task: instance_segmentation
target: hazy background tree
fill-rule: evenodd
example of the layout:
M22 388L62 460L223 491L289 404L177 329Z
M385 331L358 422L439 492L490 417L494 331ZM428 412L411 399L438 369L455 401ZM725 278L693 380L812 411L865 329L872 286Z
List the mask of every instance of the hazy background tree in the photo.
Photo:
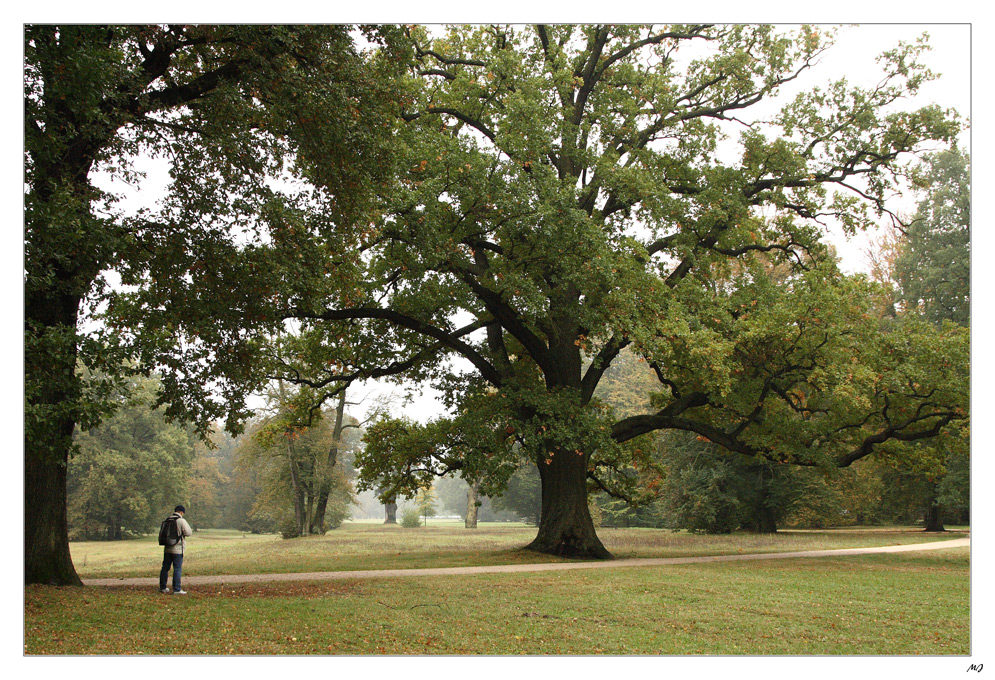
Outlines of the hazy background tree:
M891 287L897 315L895 324L915 316L941 327L950 324L969 329L971 292L970 267L970 204L971 192L970 156L955 147L928 155L914 179L921 196L915 213L905 226L885 232L871 256L877 279ZM969 505L969 486L963 482L965 469L969 469L969 428L966 419L958 427L947 430L944 437L918 444L910 455L892 457L896 470L897 490L915 489L919 499L910 504L921 512L926 531L942 531L944 506L959 514ZM945 482L949 467L956 471L950 482ZM901 502L892 497L891 503Z
M196 477L195 438L189 428L165 420L163 409L154 407L159 384L155 378L133 378L122 386L116 397L119 404L113 415L98 426L76 434L77 454L70 460L68 472L68 524L72 538L87 540L119 540L153 531L178 502L193 506L191 500L198 491Z
M270 395L271 403L270 413L255 424L236 452L241 466L256 468L260 491L254 502L251 514L277 522L286 538L322 533L329 528L337 528L348 515L352 499L352 485L341 468L335 465L341 441L335 438L335 422L342 423L337 418L338 408L330 414L323 414L320 408L310 409L313 401L305 389L291 393L283 384L277 383ZM322 518L318 521L316 513L319 501L323 501ZM335 451L335 456L330 459L329 451Z
M419 490L413 500L416 509L423 519L426 527L429 519L428 518L436 515L436 509L435 504L437 499L433 487L426 487Z
M526 461L511 475L503 492L491 499L491 505L496 511L514 512L518 519L537 526L541 520L542 500L541 481L538 468L532 462Z
M185 505L188 516L197 520L193 529L223 526L222 490L233 480L222 472L222 461L216 453L221 453L205 444L201 439L194 444L194 457L190 467L188 500Z
M468 519L470 510L471 487L464 479L457 477L443 477L437 480L434 487L443 510L448 514L458 515L465 521L468 528L472 528ZM476 518L478 522L490 522L513 521L519 519L518 513L510 511L501 511L495 508L490 497L478 494L476 498Z

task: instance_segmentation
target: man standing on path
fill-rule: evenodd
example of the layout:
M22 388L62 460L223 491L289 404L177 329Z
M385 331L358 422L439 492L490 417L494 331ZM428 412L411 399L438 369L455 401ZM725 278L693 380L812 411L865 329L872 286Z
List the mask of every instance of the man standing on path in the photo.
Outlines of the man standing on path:
M188 522L184 519L185 509L183 505L177 505L169 520L175 519L179 541L174 545L167 545L164 549L164 556L159 579L160 592L170 594L167 583L170 566L173 570L173 594L181 595L186 593L181 586L181 574L185 543L185 537L192 536L192 530Z

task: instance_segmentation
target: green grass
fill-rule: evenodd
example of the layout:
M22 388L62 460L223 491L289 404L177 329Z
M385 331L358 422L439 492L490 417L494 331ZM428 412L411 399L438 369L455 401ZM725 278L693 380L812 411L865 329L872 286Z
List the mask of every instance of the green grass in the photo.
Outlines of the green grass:
M215 530L198 531L190 540L183 570L190 575L332 571L535 563L563 560L520 550L535 536L535 527L505 523L483 524L476 530L467 530L458 523L440 523L411 530L379 523L348 523L326 535L287 540L275 535L257 535ZM773 535L739 534L713 536L653 529L602 529L598 532L607 548L618 557L672 557L830 549L913 543L962 536L953 532L940 536L915 529L890 528L863 530L783 531ZM158 573L162 553L153 536L118 542L72 542L70 548L77 571L83 579L151 576Z
M695 565L431 578L419 577L331 582L245 584L197 588L185 597L163 596L146 588L61 588L34 585L25 589L25 654L422 654L825 655L965 655L970 652L969 550L952 549L894 554Z

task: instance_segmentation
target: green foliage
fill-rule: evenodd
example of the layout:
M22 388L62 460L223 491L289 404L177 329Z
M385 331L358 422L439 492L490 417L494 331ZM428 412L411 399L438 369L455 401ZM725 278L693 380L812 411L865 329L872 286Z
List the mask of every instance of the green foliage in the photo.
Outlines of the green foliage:
M894 443L927 439L966 418L968 337L954 329L905 322L883 332L869 302L878 289L862 278L841 275L822 241L821 221L835 217L849 232L870 226L909 173L903 162L932 140L951 141L961 128L957 114L932 106L904 111L900 101L932 77L917 60L925 44L902 45L882 55L882 82L867 90L842 81L800 93L764 124L750 109L814 66L834 36L813 26L787 31L771 26L453 26L434 39L423 26L403 29L410 56L404 75L390 82L402 115L380 131L391 140L390 174L371 209L349 221L336 219L332 204L343 196L328 180L339 158L306 154L313 192L256 195L236 211L181 198L169 203L162 220L171 225L210 223L211 231L135 269L137 291L113 310L156 338L144 344L146 362L168 364L171 407L191 416L225 411L237 420L250 390L275 374L323 393L357 380L381 377L430 383L441 391L450 414L426 424L384 419L367 434L359 486L409 494L435 477L458 471L465 479L483 478L482 493L494 496L506 486L523 459L540 467L543 488L570 488L566 502L551 492L541 502L574 504L568 513L541 512L540 523L569 515L579 526L546 527L552 552L563 537L589 536L581 551L601 555L589 523L585 485L625 492L653 479L643 435L662 430L688 431L732 452L767 462L843 468ZM655 376L657 393L648 412L629 399L614 409L596 389L626 348ZM748 121L734 152L719 152L731 116ZM288 341L273 338L289 319L301 332ZM370 58L381 69L387 51ZM207 386L223 394L213 405Z
M828 512L819 512L819 507L804 507L794 510L785 521L788 525L809 527L857 525L868 526L888 521L882 507L882 499L886 489L886 483L880 473L881 463L873 459L858 462L846 469L833 471L825 477L828 488Z
M661 436L658 443L664 474L660 495L666 526L704 533L729 533L740 529L770 534L786 524L815 528L852 523L840 494L826 474L820 470L753 459L723 451L712 444L679 434Z
M86 539L114 539L153 532L179 501L192 508L197 506L195 495L196 484L190 480L195 468L194 438L187 428L166 421L162 410L154 407L159 383L153 379L134 379L126 394L118 395L120 404L114 415L99 426L78 434L76 440L78 452L69 463L68 508L71 537Z
M913 178L924 195L911 221L882 258L892 260L891 270L885 272L895 289L895 297L900 304L897 325L929 322L940 328L941 342L948 341L952 334L969 335L971 289L970 272L970 157L955 148L927 156L926 161ZM969 467L968 379L962 375L963 389L958 422L943 429L937 438L911 446L895 447L886 459L894 469L888 475L894 481L885 497L889 515L908 521L915 515L924 516L933 508L964 512L969 507L969 486L966 481ZM957 359L945 358L940 366L944 368L967 366L969 360L962 350Z
M469 403L467 411L455 418L445 418L422 424L403 418L386 418L369 425L363 436L364 448L355 455L358 470L357 485L360 489L377 489L382 497L402 495L412 497L421 489L431 486L436 478L458 471L464 479L486 472L486 480L481 489L487 495L501 490L505 482L515 469L515 462L508 460L507 453L512 444L511 433L498 429L489 412L493 406L494 396L486 394Z
M963 326L970 323L971 280L970 273L970 206L971 194L970 157L958 148L930 155L921 173L916 177L918 186L926 193L910 223L906 228L894 266L895 281L899 289L899 299L904 302L910 313L916 313L937 324L947 319Z
M492 506L498 511L514 511L519 518L531 524L538 525L541 518L541 482L538 469L533 463L523 463L509 479L505 490L498 496L492 498Z
M418 508L407 507L402 510L400 523L403 528L417 528L422 526L422 515Z
M951 513L958 513L963 517L970 509L970 464L969 447L958 447L949 451L945 464L945 473L938 483L937 500L941 507ZM966 439L967 435L962 435Z
M297 170L321 177L323 187L351 186L329 209L337 216L363 210L369 194L359 189L387 166L382 144L387 133L376 108L385 96L380 70L367 66L355 51L347 26L76 26L32 25L25 27L25 203L26 387L27 435L33 446L59 447L52 424L65 417L87 429L99 420L106 391L85 388L62 368L78 356L87 368L103 369L111 380L121 352L114 333L99 331L89 337L76 331L77 303L111 293L100 272L117 266L128 283L137 283L151 261L164 271L184 260L188 265L217 251L210 224L187 218L192 214L212 213L219 218L252 216L273 197L261 178L279 173L290 149L297 149ZM173 166L167 201L175 210L161 218L180 221L172 230L146 214L124 221L115 206L119 196L94 184L97 169L131 185L143 179L133 162L141 154L168 158ZM349 158L354 162L316 165L314 158ZM163 388L173 390L173 379L166 375ZM128 331L139 332L143 324L135 323ZM361 162L356 149L368 151Z
M608 527L650 527L657 528L666 526L666 508L664 502L661 498L655 498L648 502L635 505L624 499L612 497L605 494L597 494L592 497L598 505L601 518L601 526Z

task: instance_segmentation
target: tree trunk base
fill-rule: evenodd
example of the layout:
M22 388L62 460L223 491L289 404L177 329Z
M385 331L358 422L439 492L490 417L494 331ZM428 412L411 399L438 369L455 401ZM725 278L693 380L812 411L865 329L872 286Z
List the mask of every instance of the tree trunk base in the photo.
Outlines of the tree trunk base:
M67 465L59 462L48 462L44 453L31 452L26 445L25 460L25 493L24 510L25 514L24 573L24 584L41 584L61 586L84 586L74 567L69 548L68 528L66 506L66 477Z
M551 541L538 537L522 549L544 554L570 558L610 560L615 558L601 543L598 537L583 539L573 536L565 535L558 540Z

